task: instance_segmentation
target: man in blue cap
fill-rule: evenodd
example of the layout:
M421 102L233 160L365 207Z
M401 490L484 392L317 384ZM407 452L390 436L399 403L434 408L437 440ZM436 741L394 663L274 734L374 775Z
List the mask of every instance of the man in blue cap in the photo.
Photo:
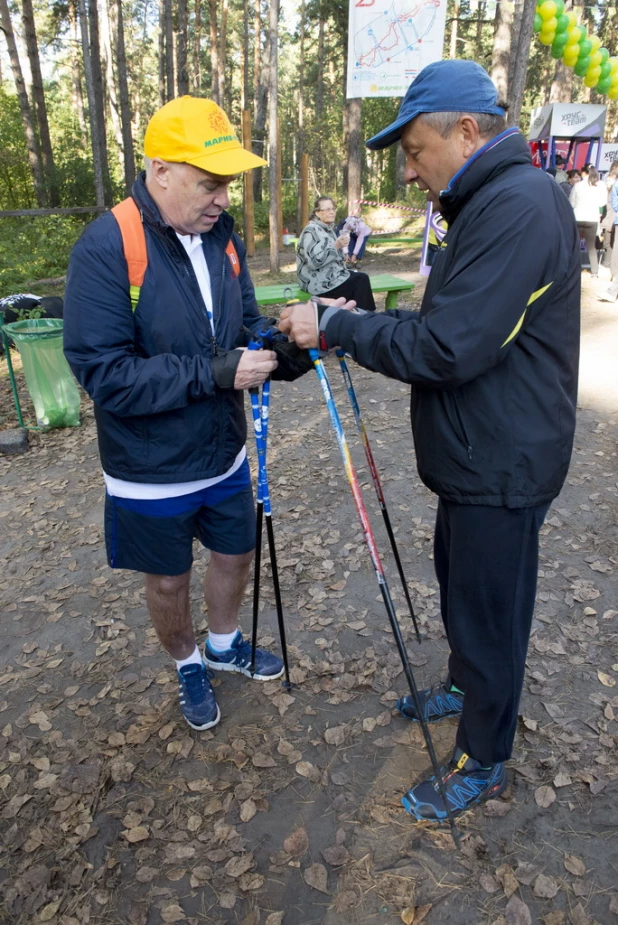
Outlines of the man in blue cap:
M440 589L441 612L450 649L447 681L421 693L426 721L459 717L455 749L442 775L453 815L482 800L498 796L506 786L504 762L511 758L536 591L539 533L551 501L558 495L567 473L574 435L579 344L580 286L579 238L571 209L556 182L532 165L528 147L517 128L506 128L506 109L487 73L475 62L451 60L434 63L423 69L409 89L394 122L366 143L374 151L400 141L406 156L405 179L427 193L448 222L448 232L433 265L419 312L368 313L312 303L286 308L280 325L301 347L343 348L362 366L411 384L411 417L419 476L439 498L434 544L435 569ZM418 820L444 821L447 812L433 777L412 787L403 798L404 807ZM405 718L418 720L412 697L404 696L397 705Z

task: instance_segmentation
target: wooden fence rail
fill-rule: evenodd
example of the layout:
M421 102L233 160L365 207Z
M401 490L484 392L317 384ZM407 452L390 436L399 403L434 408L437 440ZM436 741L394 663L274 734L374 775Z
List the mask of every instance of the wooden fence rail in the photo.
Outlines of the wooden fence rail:
M59 215L83 214L107 211L107 207L99 206L91 206L87 207L73 207L50 209L44 208L38 209L4 210L0 210L0 218L9 217L21 217L36 216Z

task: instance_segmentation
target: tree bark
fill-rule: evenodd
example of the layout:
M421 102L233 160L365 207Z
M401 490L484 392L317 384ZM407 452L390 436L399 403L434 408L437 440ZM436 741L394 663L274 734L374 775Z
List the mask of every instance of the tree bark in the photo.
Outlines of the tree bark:
M52 207L59 205L59 196L44 91L33 11L32 0L22 0L22 19L24 30L24 36L32 77L32 93L39 133L40 145L49 203Z
M258 89L261 83L262 49L262 31L261 8L261 0L255 0L254 5L254 67L253 80L254 102L254 123L257 122L258 106Z
M253 152L264 158L266 145L265 128L268 110L271 43L271 35L268 31L262 56L259 85L255 88L256 113L252 138ZM253 171L254 199L257 203L262 201L262 182L263 168L258 168Z
M497 89L499 98L503 100L507 100L509 89L508 85L513 21L513 5L512 0L498 0L496 11L494 38L490 76Z
M455 59L457 55L458 23L460 4L456 1L453 8L453 16L451 22L450 49L450 59Z
M242 62L241 85L241 112L248 109L249 93L249 0L243 0L243 47Z
M211 73L211 97L217 104L221 105L222 101L220 94L220 75L221 65L219 55L219 44L217 18L217 0L209 0L209 19L210 41Z
M95 117L98 123L99 129L98 133L101 156L102 175L104 191L104 205L111 206L113 198L111 188L111 184L108 161L108 153L106 131L105 100L105 89L103 81L101 62L98 7L97 0L88 0L88 19L89 45L95 104Z
M523 6L520 26L517 38L517 49L514 57L513 74L510 88L509 101L510 105L507 117L509 125L518 125L520 119L526 82L528 60L533 31L534 18L536 6L535 0L523 0Z
M219 30L219 56L218 85L219 105L225 107L226 87L227 30L228 10L228 0L222 0L221 7L221 16Z
M348 135L347 158L348 163L347 178L347 203L348 215L354 207L351 203L352 200L357 200L361 198L361 192L362 144L362 101L360 97L346 100L346 106L348 110Z
M177 86L177 91L179 96L187 95L189 91L189 83L187 67L187 0L177 0L177 31L176 54Z
M280 272L279 247L281 231L279 220L278 200L281 194L277 182L277 164L280 153L278 149L277 114L278 76L277 71L279 0L271 0L269 22L270 54L270 76L269 125L269 201L270 253L270 272Z
M320 124L323 112L324 98L324 18L320 4L319 14L318 37L318 52L317 67L316 90L316 122Z
M159 0L159 23L158 44L159 48L158 65L159 97L159 106L161 107L167 102L165 84L165 0Z
M302 183L301 174L301 166L303 161L304 147L304 71L305 49L305 0L301 0L300 23L300 58L299 79L298 102L298 141L297 162L296 166L299 173L299 193L297 201L297 230L299 234L302 229L303 207L303 198L300 183Z
M88 110L93 160L96 205L100 206L111 205L105 134L105 119L99 115L96 94L102 94L98 40L98 22L95 28L95 36L92 35L93 19L86 7L86 0L78 0L78 6L88 103ZM98 83L95 74L98 65ZM91 8L94 0L90 0Z
M201 86L201 0L195 0L194 35L193 89L196 94L200 92Z
M174 97L175 84L174 77L174 51L172 9L172 0L163 0L164 12L165 61L165 74L166 100L170 102Z
M566 66L563 62L558 60L556 66L553 81L551 86L549 103L567 103L571 101L573 84L573 69Z
M117 148L122 152L123 142L119 111L116 74L114 66L114 43L109 5L110 0L104 0L101 4L101 41L103 61L108 95L109 111L114 135Z
M1 27L6 40L12 72L19 104L30 166L32 172L34 188L37 204L42 207L47 206L47 199L43 171L39 153L30 104L17 49L7 0L0 0L0 17Z
M120 115L123 145L125 190L128 196L135 179L135 160L132 133L132 122L128 83L127 66L124 33L124 24L122 6L122 0L115 0L116 24L116 56L118 76Z
M72 101L74 109L77 113L80 130L82 144L85 149L89 143L88 134L88 130L85 113L82 80L82 69L79 55L75 55L72 70ZM72 35L72 44L76 50L81 47L80 44L76 5L75 0L71 0L68 7L69 18Z

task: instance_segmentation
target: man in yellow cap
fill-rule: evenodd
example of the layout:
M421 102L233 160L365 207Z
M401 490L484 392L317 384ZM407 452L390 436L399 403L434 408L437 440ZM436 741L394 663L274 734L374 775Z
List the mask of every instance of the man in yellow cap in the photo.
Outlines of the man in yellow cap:
M105 532L109 566L144 572L148 611L162 645L176 661L181 709L190 726L203 731L221 719L207 669L235 671L263 681L278 678L284 670L280 658L258 648L254 675L249 670L251 647L238 628L239 612L253 556L256 522L245 446L246 430L243 390L261 385L268 376L290 379L301 373L277 343L274 350L237 350L242 329L264 329L246 262L246 252L228 212L230 184L240 173L266 163L241 147L225 113L213 101L183 96L159 109L148 124L144 144L146 168L134 185L130 200L90 224L73 250L69 267L65 306L65 352L74 373L93 400L105 483ZM202 655L197 646L191 619L189 594L194 536L211 551L204 589L210 632ZM137 287L134 278L136 261L142 265Z

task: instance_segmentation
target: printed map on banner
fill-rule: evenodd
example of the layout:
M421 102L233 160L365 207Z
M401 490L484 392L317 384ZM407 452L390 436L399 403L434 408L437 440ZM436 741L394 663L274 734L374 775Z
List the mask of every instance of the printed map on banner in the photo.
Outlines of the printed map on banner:
M348 98L363 97L402 97L413 79L425 65L442 58L446 11L446 0L350 0L347 93Z

